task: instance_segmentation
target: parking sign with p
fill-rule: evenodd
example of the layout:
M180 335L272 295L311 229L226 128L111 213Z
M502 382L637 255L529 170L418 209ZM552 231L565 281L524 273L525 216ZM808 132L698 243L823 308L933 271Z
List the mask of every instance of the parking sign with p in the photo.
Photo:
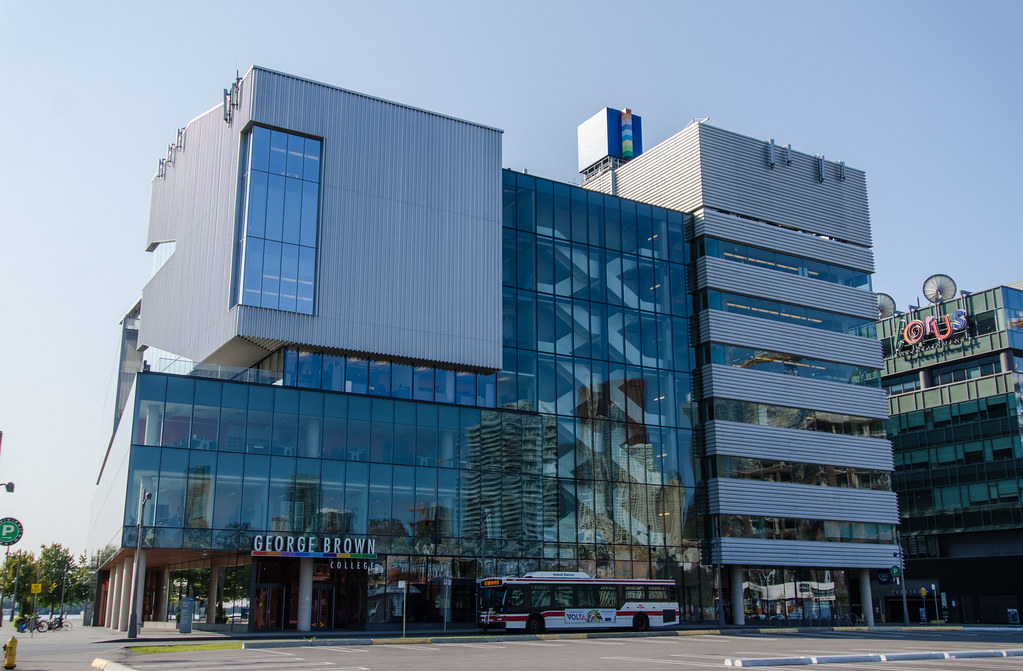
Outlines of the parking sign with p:
M23 528L21 523L17 519L8 517L0 520L0 545L9 546L16 544L21 538L23 534Z

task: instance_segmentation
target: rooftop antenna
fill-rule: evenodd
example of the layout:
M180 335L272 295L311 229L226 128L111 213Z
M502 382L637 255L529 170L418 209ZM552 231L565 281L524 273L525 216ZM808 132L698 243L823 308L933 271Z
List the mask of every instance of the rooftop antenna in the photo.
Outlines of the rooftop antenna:
M893 298L889 295L885 293L877 293L878 314L880 319L884 319L892 316L895 314L896 304Z
M950 300L956 296L957 286L955 282L950 276L943 274L934 274L927 278L924 282L922 289L924 296L933 304L943 301Z

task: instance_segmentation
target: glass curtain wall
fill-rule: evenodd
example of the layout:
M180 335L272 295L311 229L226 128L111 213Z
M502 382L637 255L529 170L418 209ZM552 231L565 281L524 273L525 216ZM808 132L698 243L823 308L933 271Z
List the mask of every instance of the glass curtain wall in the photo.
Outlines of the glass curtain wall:
M695 505L700 464L693 452L692 351L688 338L691 309L685 279L689 253L683 235L683 214L506 171L504 175L504 366L494 377L493 399L479 399L483 376L348 358L343 361L299 354L294 360L293 386L272 386L150 373L139 373L124 537L132 536L139 482L155 493L145 523L153 527L147 546L247 550L257 533L341 534L375 539L379 561L369 572L370 622L389 622L391 582L409 579L425 604L436 595L438 577L453 577L453 593L445 597L455 608L467 598L461 591L478 575L513 575L535 570L582 570L596 576L673 578L679 582L688 620L714 619L710 588L712 571L700 562L701 523ZM415 617L436 618L435 610L423 606Z

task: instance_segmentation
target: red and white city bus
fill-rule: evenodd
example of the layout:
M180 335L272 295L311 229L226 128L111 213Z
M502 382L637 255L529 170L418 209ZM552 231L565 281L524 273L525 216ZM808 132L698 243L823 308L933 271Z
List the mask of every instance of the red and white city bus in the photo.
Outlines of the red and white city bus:
M550 629L595 629L628 628L638 631L645 631L653 627L676 626L680 620L676 585L672 580L618 579L595 579L582 572L533 572L521 577L492 578L481 580L480 624L484 629L495 627L538 634Z

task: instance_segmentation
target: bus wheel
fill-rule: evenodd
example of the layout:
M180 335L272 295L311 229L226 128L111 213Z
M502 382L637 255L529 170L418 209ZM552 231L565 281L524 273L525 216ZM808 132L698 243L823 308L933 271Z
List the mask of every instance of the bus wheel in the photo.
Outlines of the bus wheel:
M526 622L526 633L531 634L538 635L543 633L545 629L545 625L542 617L535 615L531 615Z
M649 619L645 613L639 613L633 617L633 623L632 627L634 631L648 631L650 627Z

